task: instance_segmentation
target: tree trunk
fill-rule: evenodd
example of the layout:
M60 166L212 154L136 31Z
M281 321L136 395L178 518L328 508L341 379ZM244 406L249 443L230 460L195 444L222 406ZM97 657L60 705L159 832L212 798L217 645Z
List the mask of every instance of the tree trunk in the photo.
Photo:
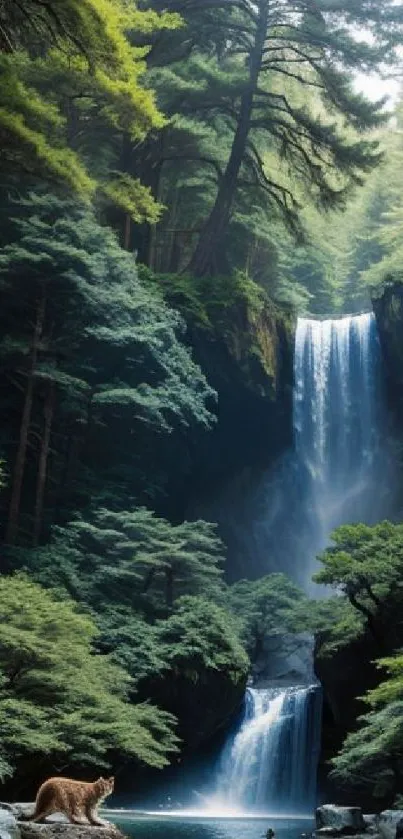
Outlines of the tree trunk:
M376 617L367 606L359 601L354 593L348 593L348 599L352 606L363 615L365 616L368 630L371 635L373 640L380 650L384 650L384 639L377 622Z
M174 597L173 589L174 577L174 573L172 567L168 567L166 571L166 604L169 609L172 609L173 605Z
M54 381L50 381L44 407L44 426L39 458L34 519L33 540L33 545L37 547L42 529L43 519L44 500L46 483L48 458L55 403L56 388Z
M15 543L17 534L23 479L25 467L27 446L32 409L34 390L34 380L38 354L45 316L46 300L44 286L39 304L38 302L31 350L27 384L21 421L19 441L13 476L12 489L6 538L6 542L11 545Z
M195 276L213 275L217 273L228 273L228 264L225 256L224 243L225 237L230 221L238 184L238 178L246 150L253 110L253 105L261 68L268 24L268 0L260 0L258 18L253 49L251 50L250 59L249 81L242 96L241 101L237 126L228 163L219 187L215 203L202 232L189 266L189 271Z
M126 212L124 223L124 227L123 246L125 250L129 251L131 244L131 227L132 227L130 214Z

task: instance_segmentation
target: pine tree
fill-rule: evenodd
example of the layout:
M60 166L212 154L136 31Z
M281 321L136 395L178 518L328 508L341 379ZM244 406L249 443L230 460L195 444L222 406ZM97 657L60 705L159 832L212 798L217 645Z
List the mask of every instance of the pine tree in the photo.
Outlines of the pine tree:
M156 292L148 288L139 280L132 257L120 249L112 233L100 226L86 207L45 193L32 195L9 208L14 214L14 240L4 247L0 255L3 307L1 315L3 338L0 350L3 362L3 387L10 401L9 384L13 385L17 399L13 401L12 416L17 416L20 401L19 438L14 461L7 539L10 545L16 541L24 476L28 452L31 461L34 450L36 494L32 540L38 541L43 525L44 498L52 432L57 433L59 457L52 457L59 471L58 481L66 482L61 442L69 461L72 444L75 449L76 468L83 458L91 462L93 440L97 445L101 427L129 435L131 457L137 457L131 429L144 425L147 434L169 433L172 428L199 422L207 428L212 418L205 403L213 394L180 338L183 326L177 314L168 309ZM127 450L122 456L127 463ZM98 450L93 457L99 460Z
M261 137L268 138L271 145L291 169L295 181L308 183L317 203L326 208L344 201L349 183L358 182L380 159L376 142L362 137L364 131L382 122L381 103L372 104L353 92L350 74L356 69L374 69L381 63L394 62L396 45L402 38L402 10L390 1L379 6L378 2L331 3L318 0L313 11L311 2L301 2L296 13L294 4L285 0L231 3L215 0L204 7L226 15L224 26L228 34L227 53L234 53L244 70L244 79L233 108L224 101L222 111L227 110L233 127L232 147L218 190L214 205L204 227L191 263L193 274L218 273L222 267L223 246L240 181L247 180L258 187L272 205L280 208L288 224L295 229L298 225L298 205L294 185L289 189L275 173L267 169L261 151ZM354 28L364 23L374 42L357 41ZM305 103L295 98L284 83L290 80L305 94ZM191 8L200 13L200 4L180 3L184 16ZM174 0L167 7L176 9Z
M147 37L157 29L176 27L179 21L178 17L139 10L134 3L129 5L123 0L59 0L52 2L33 0L5 0L0 9L0 70L2 75L0 87L0 127L2 143L2 163L8 171L28 172L37 177L49 177L65 183L78 192L91 196L97 191L103 201L115 204L138 220L148 218L155 221L160 212L148 189L136 179L118 171L119 143L126 134L135 142L144 137L149 130L163 126L164 120L156 106L152 91L143 87L141 77L145 69L144 58L146 50L132 47L128 34L132 29ZM92 132L97 130L97 143L94 147Z

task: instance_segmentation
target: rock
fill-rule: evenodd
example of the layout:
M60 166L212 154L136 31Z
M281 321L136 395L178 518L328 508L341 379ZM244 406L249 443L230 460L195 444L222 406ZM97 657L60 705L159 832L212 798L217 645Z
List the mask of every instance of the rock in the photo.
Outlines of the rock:
M317 834L322 835L330 835L337 836L358 834L366 830L361 808L357 807L344 807L330 804L319 807L316 811L316 816ZM326 834L320 831L326 827Z
M400 839L403 835L403 810L385 810L377 817L378 829L383 839Z
M363 814L363 821L364 819L366 833L377 834L379 833L378 820L378 815L374 814Z
M20 836L16 818L10 810L0 805L0 839L20 839Z
M122 839L123 835L114 825L110 824L104 826L78 825L74 825L68 822L49 822L41 823L41 824L30 822L19 822L18 825L21 839L94 839L99 836L103 839Z
M26 803L28 802L21 803L4 803L0 804L1 807L8 810L15 816L17 820L21 818L26 819L33 814L35 807L35 802Z

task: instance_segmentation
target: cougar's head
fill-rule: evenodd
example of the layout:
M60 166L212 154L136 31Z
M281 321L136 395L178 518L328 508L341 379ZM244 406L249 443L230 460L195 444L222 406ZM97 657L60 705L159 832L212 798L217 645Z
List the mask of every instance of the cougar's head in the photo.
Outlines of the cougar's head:
M99 790L101 800L105 799L113 793L114 787L114 775L106 779L101 776L96 783Z

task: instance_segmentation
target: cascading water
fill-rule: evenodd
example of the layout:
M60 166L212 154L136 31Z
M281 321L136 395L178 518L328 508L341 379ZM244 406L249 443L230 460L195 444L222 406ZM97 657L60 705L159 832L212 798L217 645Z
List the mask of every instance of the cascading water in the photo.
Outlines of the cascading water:
M286 688L247 689L244 717L238 733L225 747L218 772L215 795L210 805L228 812L239 812L285 814L304 814L312 811L315 797L316 773L320 736L320 693L315 686L299 686Z
M316 556L328 544L331 531L341 524L361 521L371 525L388 512L389 488L387 459L381 436L383 400L381 396L380 367L380 352L375 319L371 313L331 320L298 319L295 346L294 422L295 438L294 475L298 478L299 494L297 500L299 548L305 563L305 574L311 576Z

